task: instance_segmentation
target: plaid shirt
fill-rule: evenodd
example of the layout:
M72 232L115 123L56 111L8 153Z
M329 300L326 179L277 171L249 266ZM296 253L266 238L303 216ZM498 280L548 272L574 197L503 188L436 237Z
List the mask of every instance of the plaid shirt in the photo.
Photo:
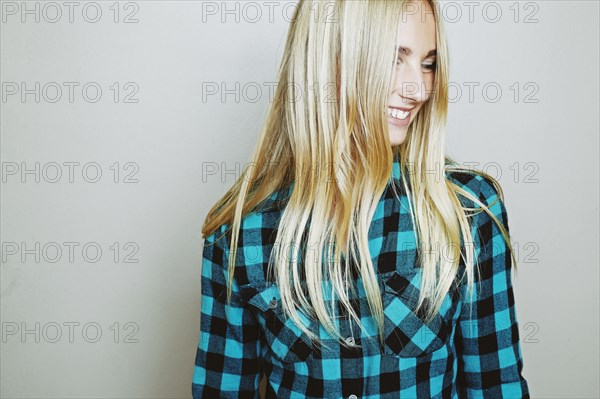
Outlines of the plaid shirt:
M523 366L512 286L510 252L497 226L484 211L473 216L472 235L482 274L475 273L477 290L471 303L465 293L466 284L455 285L447 295L439 312L430 324L424 324L413 311L419 294L421 270L416 261L416 247L406 193L400 188L400 201L394 196L389 183L381 198L369 230L369 245L381 289L385 317L384 326L385 346L378 343L375 319L370 316L361 279L356 279L359 297L352 302L370 336L365 336L354 320L343 317L336 319L336 326L353 346L349 350L327 334L321 325L304 317L310 329L326 341L328 349L313 345L290 318L284 317L277 285L265 282L266 267L273 244L280 214L289 190L282 190L273 194L265 206L242 219L231 305L226 305L226 283L230 233L226 224L205 239L201 278L201 306L200 337L196 355L192 386L193 398L259 398L259 385L263 372L267 379L266 398L529 398L528 384L522 375ZM490 182L477 175L449 171L447 178L475 195L487 205L498 199L491 209L507 229L508 221L505 207ZM399 161L395 159L390 182L400 182ZM473 202L461 197L463 205L475 207ZM459 271L465 271L462 258Z

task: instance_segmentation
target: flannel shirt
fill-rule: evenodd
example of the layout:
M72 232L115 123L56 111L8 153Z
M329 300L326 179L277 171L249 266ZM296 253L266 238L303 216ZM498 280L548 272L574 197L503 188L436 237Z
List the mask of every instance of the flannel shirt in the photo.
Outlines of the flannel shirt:
M326 342L329 349L314 345L290 318L284 317L279 290L275 284L266 282L266 267L275 237L279 218L292 187L274 193L264 206L242 219L231 303L226 305L226 288L230 235L229 226L223 225L205 239L202 262L200 335L192 381L193 398L259 398L259 386L263 372L267 379L266 398L529 398L528 383L522 375L523 366L512 285L510 252L499 230L488 214L482 211L472 217L473 244L481 267L481 274L475 273L477 289L471 302L465 294L466 283L455 284L446 296L439 312L430 323L424 324L414 311L419 292L421 274L406 193L399 186L400 202L393 194L389 184L401 182L398 157L395 157L391 177L378 205L369 230L369 247L379 280L385 315L384 327L385 345L378 344L375 318L370 316L361 279L356 279L358 296L352 302L370 336L366 336L353 320L342 316L335 319L336 326L354 347L347 349L326 333L323 326L301 313L306 326ZM490 209L508 230L506 207L490 182L479 175L448 171L447 177L488 205L495 201ZM474 202L460 196L463 205L475 208ZM458 272L465 269L462 257Z

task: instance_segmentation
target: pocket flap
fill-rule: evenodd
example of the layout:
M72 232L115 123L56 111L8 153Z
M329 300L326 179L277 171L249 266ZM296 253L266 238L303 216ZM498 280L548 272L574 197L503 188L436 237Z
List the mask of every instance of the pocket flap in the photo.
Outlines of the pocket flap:
M415 304L416 304L420 290L421 279L422 273L418 270L412 270L401 273L396 271L387 277L384 282L385 290L390 293L395 294L409 300L415 299Z
M306 360L312 353L312 344L307 334L303 332L295 322L284 313L281 302L281 296L278 286L274 285L251 285L243 288L242 293L246 302L260 311L258 312L264 332L265 339L273 355L283 362L288 363L292 363ZM309 319L302 311L298 311L299 316L305 327L310 330L314 330L315 322Z
M401 272L395 271L386 276L384 282L385 291L383 295L385 320L384 325L386 339L385 344L385 350L388 354L401 357L417 357L429 354L443 347L447 342L451 329L452 324L450 319L453 313L455 303L451 294L446 295L441 308L432 320L427 323L423 322L424 316L421 312L417 313L416 308L421 290L420 286L422 278L422 269L417 268Z

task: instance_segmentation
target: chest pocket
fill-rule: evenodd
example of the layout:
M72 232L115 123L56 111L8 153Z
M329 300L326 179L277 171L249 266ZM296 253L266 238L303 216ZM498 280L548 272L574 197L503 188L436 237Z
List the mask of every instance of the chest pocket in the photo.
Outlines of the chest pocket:
M283 363L293 363L306 361L312 353L312 344L307 334L303 332L294 322L293 320L285 315L282 306L279 288L275 285L267 286L250 285L243 290L243 294L246 298L248 304L255 308L260 323L264 332L264 337L271 353L274 356ZM316 322L310 319L303 313L299 311L300 317L306 327L313 332Z
M457 309L458 299L457 292L454 285L445 297L440 309L433 319L427 325L423 320L424 314L417 314L415 310L420 292L420 287L422 271L419 267L408 271L395 271L385 275L382 279L383 283L384 331L385 343L383 349L386 354L399 357L416 357L428 355L446 345L452 330L453 317Z

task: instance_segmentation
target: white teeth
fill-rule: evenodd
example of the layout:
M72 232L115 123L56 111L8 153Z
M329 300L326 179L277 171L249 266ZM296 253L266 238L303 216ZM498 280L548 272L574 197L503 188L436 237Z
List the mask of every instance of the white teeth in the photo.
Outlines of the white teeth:
M407 117L410 113L410 111L401 111L397 109L388 108L388 115L393 117L397 119L403 120L407 118Z

